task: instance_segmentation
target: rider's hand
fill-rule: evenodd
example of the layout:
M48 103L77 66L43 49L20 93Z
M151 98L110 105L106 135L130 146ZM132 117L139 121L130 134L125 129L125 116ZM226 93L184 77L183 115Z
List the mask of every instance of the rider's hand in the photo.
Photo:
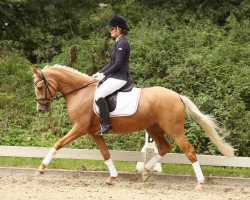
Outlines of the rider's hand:
M100 81L104 79L105 77L106 76L102 73L99 73L95 79Z
M91 77L95 79L98 77L99 72L96 73L91 76Z

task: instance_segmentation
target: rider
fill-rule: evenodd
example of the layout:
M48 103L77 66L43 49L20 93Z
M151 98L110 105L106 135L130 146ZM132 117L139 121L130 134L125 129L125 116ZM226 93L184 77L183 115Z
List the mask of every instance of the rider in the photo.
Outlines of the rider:
M105 80L99 87L95 93L94 99L96 104L99 108L100 116L101 117L100 124L101 129L95 134L100 135L110 132L112 130L112 126L110 122L108 105L105 99L105 97L111 94L116 91L122 87L126 84L130 77L129 72L129 66L130 46L125 36L128 34L129 29L125 19L120 16L114 16L109 20L108 25L108 29L111 35L111 37L115 39L115 44L112 49L110 57L111 57L110 62L105 66L98 72L92 76L94 78L98 80Z

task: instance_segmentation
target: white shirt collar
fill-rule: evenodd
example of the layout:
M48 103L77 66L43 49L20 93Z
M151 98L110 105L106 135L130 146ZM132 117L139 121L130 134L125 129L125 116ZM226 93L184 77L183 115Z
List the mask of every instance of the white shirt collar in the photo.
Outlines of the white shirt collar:
M117 37L115 41L118 42L119 40L122 36L121 34L118 38Z

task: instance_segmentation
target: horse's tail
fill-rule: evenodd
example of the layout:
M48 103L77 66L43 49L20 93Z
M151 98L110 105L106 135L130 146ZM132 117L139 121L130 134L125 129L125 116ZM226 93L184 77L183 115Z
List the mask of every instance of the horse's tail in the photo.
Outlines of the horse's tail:
M195 119L205 132L210 139L218 148L218 149L223 155L228 156L234 156L234 148L229 144L224 141L222 137L220 137L217 131L219 128L214 118L208 115L201 113L194 103L188 98L185 96L180 95L181 98L185 105L186 111L193 119Z

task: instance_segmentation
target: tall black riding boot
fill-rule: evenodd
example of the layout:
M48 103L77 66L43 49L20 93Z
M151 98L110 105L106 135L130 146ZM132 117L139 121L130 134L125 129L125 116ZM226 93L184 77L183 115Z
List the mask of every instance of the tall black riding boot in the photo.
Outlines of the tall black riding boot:
M99 108L99 109L101 120L100 122L101 128L98 132L95 133L98 135L102 135L107 133L111 131L112 130L112 126L110 122L109 112L107 103L105 99L105 98L100 97L102 98L99 98L96 102L96 103Z

